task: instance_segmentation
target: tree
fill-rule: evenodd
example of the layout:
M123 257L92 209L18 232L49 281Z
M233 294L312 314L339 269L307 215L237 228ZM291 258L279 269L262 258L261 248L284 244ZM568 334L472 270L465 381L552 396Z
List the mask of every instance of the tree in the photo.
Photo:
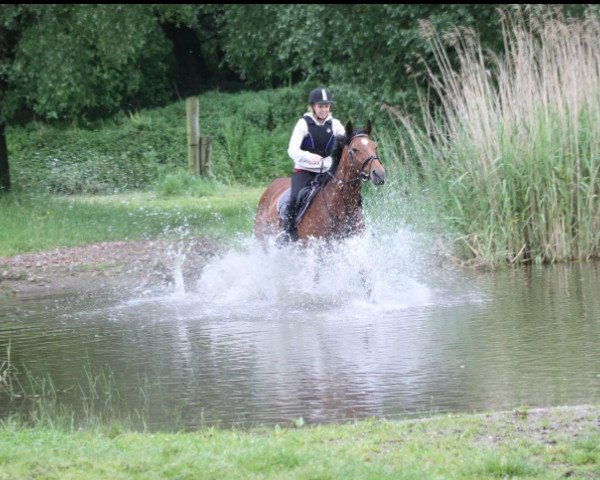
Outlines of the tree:
M378 86L402 87L407 78L406 66L419 70L418 59L428 55L428 48L421 34L421 21L427 20L442 31L448 31L458 26L475 28L483 32L490 32L489 37L501 47L502 38L498 30L500 17L497 11L498 5L488 5L368 4L302 4L280 5L267 4L255 5L227 5L217 18L226 61L250 82L259 84L269 82L280 85L295 75L311 80L321 77L328 81L338 81L342 78L352 79Z
M409 104L415 109L419 105L417 90L426 87L429 77L427 69L433 62L433 52L422 34L424 20L440 32L450 32L459 26L483 32L482 45L499 51L502 43L498 5L360 4L327 4L243 5L226 5L215 15L225 62L249 84L258 88L275 87L304 82L310 85L325 84L334 89L341 105L349 106L350 117L378 114L380 103Z
M301 81L312 84L326 84L336 91L349 96L341 103L356 105L358 111L379 103L402 104L410 110L419 108L418 91L427 88L430 77L428 69L436 64L431 46L424 36L425 26L432 31L436 31L451 43L452 38L459 38L458 29L469 29L475 32L483 49L499 54L504 50L501 23L502 15L518 7L504 4L339 4L263 4L255 5L243 4L239 5L225 5L221 11L215 13L225 62L250 84L258 88L270 86L277 87ZM582 16L587 7L581 5L549 4L527 5L523 9L532 14L556 9L569 15ZM451 54L450 61L457 61L457 57Z
M8 88L8 72L14 59L15 53L15 48L18 42L18 29L22 7L14 4L9 4L3 6L0 10L0 193L10 190L11 186L9 165L5 131L6 125L6 119L5 114L1 106L5 104L5 99Z
M62 5L9 4L0 7L0 191L7 191L11 188L8 155L6 149L5 129L8 122L24 115L28 119L32 114L45 119L72 119L110 114L121 108L133 109L141 102L159 103L171 97L168 76L171 46L160 27L160 22L189 22L192 26L196 15L196 7L191 5L93 4Z
M321 73L320 66L325 59L321 54L329 51L332 34L329 30L328 14L337 6L318 4L265 4L255 5L244 4L240 5L227 5L220 11L215 13L215 20L218 26L220 40L224 53L224 62L237 72L249 85L276 86L288 85L294 79L317 76Z

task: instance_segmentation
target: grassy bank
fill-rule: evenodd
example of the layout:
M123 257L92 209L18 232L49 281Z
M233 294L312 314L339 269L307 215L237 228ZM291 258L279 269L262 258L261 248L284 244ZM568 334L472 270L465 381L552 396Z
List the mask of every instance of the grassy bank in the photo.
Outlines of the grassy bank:
M238 234L248 234L252 233L253 217L262 188L236 188L214 184L212 191L204 194L189 194L163 195L152 192L142 192L105 196L87 196L13 195L0 197L0 256L48 250L60 246L71 246L108 241L164 238L169 239L190 238L204 236L215 238L228 238Z
M8 420L0 428L0 479L162 479L344 479L518 479L597 478L600 470L600 432L598 424L598 406L560 409L521 411L484 415L445 415L427 419L399 421L369 420L343 425L326 425L296 428L262 428L245 431L206 429L191 433L138 433L123 431L116 424L103 429L68 432L41 428L28 429Z

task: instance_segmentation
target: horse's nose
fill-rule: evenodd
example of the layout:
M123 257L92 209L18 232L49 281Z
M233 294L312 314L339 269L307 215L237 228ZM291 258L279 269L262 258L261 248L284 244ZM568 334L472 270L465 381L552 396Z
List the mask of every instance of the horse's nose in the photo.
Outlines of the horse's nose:
M371 181L376 185L380 185L384 184L385 180L385 171L373 170L371 172Z

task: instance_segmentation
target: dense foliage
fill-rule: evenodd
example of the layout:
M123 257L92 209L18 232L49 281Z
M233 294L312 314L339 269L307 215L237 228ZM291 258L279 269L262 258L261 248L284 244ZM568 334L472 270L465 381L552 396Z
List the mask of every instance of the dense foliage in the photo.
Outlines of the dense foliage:
M235 82L238 88L262 89L295 85L303 88L303 94L318 83L330 86L346 104L350 116L376 116L382 104L402 105L413 111L418 103L418 90L427 86L429 70L434 66L431 44L424 40L423 32L435 30L447 35L460 28L477 30L482 48L498 52L504 43L499 28L502 11L513 6L448 4L444 5L337 5L327 4L259 5L201 4L168 5L146 4L124 5L99 4L51 5L13 4L0 8L0 190L10 188L10 173L4 135L6 122L59 119L71 121L94 120L114 113L164 105L181 95L198 94L204 89L223 89ZM531 10L563 9L580 16L585 8L580 6L539 6L526 6ZM231 124L227 127L238 132L241 126ZM451 55L448 59L453 63L458 57Z
M167 106L121 115L85 126L54 127L38 122L9 129L9 145L14 183L17 190L67 194L82 193L111 193L156 187L158 182L171 183L176 179L184 183L187 170L186 102L178 101ZM224 183L264 184L276 175L289 175L292 164L286 152L288 139L294 123L306 107L302 89L283 88L250 93L244 92L230 94L213 91L200 95L201 131L213 139L212 171L218 181Z
M364 5L301 4L219 5L164 5L148 4L116 5L104 4L44 5L4 5L0 11L0 45L2 113L9 117L30 112L41 118L73 118L104 115L122 109L156 106L172 100L178 94L199 94L201 89L226 88L232 80L241 88L263 89L307 83L311 86L316 83L343 86L371 100L393 103L407 101L414 105L417 89L428 85L428 70L433 68L433 50L423 35L434 29L448 38L458 30L470 29L477 32L481 47L496 52L502 52L501 19L516 7L502 4L473 5L459 4L431 5L384 4ZM525 10L532 12L562 10L581 16L586 8L579 5L526 5ZM451 54L450 62L458 58Z

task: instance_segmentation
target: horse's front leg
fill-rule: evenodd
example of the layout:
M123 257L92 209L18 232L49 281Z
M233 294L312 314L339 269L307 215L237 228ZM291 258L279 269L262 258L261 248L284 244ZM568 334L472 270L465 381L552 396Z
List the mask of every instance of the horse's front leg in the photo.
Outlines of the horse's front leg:
M369 301L372 297L373 291L373 284L369 273L366 268L362 267L359 271L360 280L365 292L366 297Z
M352 236L362 236L366 230L364 216L361 208L360 207L356 209L351 217L349 235ZM366 298L371 301L373 293L373 282L370 273L363 260L358 272L359 274L360 281L364 289Z
M358 208L351 214L346 218L343 224L344 226L344 235L348 237L358 235L362 235L366 228L364 217L362 209Z
M326 247L320 243L315 246L314 272L313 279L315 285L318 284L321 279L322 272L326 265L327 258L326 251L329 247Z

